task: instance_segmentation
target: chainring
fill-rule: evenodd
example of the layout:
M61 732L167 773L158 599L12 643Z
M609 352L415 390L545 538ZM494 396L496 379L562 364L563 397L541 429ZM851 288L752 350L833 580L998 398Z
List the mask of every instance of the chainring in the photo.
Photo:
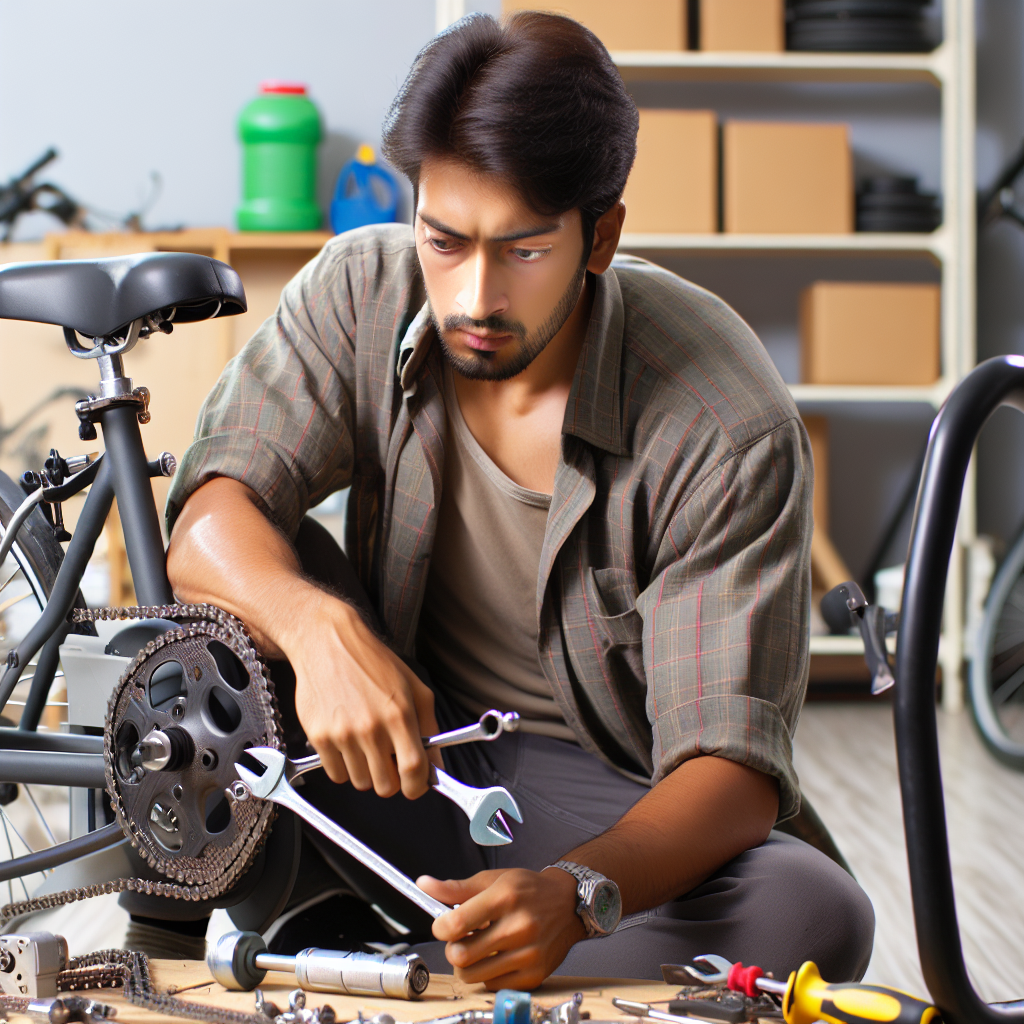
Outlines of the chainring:
M143 649L125 671L109 701L104 736L107 787L118 823L135 848L158 873L188 888L191 898L213 898L225 890L250 866L267 834L275 813L272 802L231 800L227 787L238 778L234 765L249 746L281 747L280 717L266 668L238 620L211 606L186 606L182 610L202 610L203 621L191 621L156 638ZM131 760L139 742L153 729L182 731L188 736L180 764L148 771ZM142 612L168 612L164 609L123 609Z

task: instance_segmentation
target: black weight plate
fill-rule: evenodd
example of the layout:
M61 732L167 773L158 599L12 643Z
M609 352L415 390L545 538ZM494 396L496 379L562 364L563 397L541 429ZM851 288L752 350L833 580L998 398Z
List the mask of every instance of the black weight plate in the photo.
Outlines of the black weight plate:
M938 227L941 222L937 211L932 215L927 217L921 216L906 216L894 215L890 213L880 214L875 213L865 214L858 213L856 219L856 230L864 232L907 233L928 233Z
M917 195L918 181L916 177L885 174L876 174L861 179L858 185L858 194Z
M790 9L790 16L795 22L810 18L834 20L840 19L855 20L872 18L879 19L901 19L918 21L921 16L922 5L915 0L808 0Z
M797 22L790 26L788 37L788 48L792 50L803 50L865 52L924 52L932 49L934 44L927 38L923 30L913 26L905 28L898 21L829 22Z
M911 212L915 213L934 209L936 205L936 197L927 195L905 194L866 193L857 196L857 204L858 210L887 210Z

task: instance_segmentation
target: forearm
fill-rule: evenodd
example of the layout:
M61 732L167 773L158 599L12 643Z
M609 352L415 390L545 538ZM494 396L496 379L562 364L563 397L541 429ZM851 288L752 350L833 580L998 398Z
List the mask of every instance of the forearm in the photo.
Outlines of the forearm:
M230 478L216 478L194 492L185 504L173 530L167 556L167 572L176 595L183 601L212 603L241 618L260 648L271 657L282 657L290 636L304 623L312 620L324 601L340 603L303 577L297 556L287 540L262 513L253 490Z
M652 908L691 890L724 864L748 849L758 846L767 838L778 812L778 785L775 779L739 763L715 756L701 756L683 763L649 792L607 832L567 853L564 859L579 862L606 875L619 885L625 915Z

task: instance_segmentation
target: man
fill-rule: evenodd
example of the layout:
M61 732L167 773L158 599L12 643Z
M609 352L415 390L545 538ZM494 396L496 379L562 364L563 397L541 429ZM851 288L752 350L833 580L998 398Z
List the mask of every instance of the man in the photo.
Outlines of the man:
M659 965L709 951L784 972L816 958L827 978L861 977L871 949L871 908L850 876L806 845L770 831L800 804L790 740L807 681L811 467L807 441L789 394L758 341L732 311L711 295L643 261L623 259L611 266L626 212L619 199L635 154L637 113L606 51L591 33L571 20L526 12L499 24L472 15L432 41L419 55L384 127L385 152L415 186L415 221L340 236L286 288L278 310L225 372L202 413L169 501L169 567L176 594L221 605L244 620L264 652L294 669L294 695L282 695L331 780L311 776L307 794L453 910L432 922L434 939L446 943L443 954L465 980L532 988L559 968L562 973L659 977ZM518 710L522 732L446 755L457 777L473 785L507 784L523 806L515 844L481 851L429 790L429 762L420 737L473 720L485 707ZM307 507L349 485L346 562L314 551L301 523ZM320 842L319 853L357 890L371 883ZM444 965L439 942L421 946L433 966Z

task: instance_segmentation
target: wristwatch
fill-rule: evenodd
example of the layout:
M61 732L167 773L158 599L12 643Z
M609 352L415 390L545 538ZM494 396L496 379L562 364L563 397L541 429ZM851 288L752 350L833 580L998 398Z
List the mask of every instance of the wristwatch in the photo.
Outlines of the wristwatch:
M560 869L572 875L577 881L577 894L579 901L575 910L586 928L588 938L607 935L616 930L621 918L621 898L619 889L615 882L596 871L574 862L561 860L547 866Z

